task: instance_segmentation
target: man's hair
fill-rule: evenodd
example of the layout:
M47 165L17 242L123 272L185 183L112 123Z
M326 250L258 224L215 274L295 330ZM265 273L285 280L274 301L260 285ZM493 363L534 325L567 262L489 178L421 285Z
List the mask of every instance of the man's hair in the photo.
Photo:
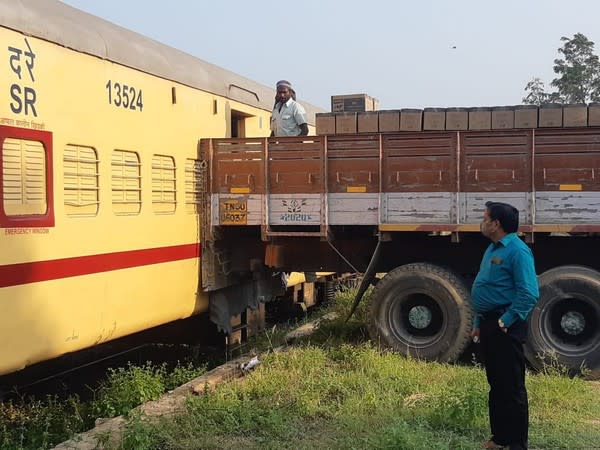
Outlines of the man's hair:
M488 201L485 205L488 211L489 217L493 220L498 220L503 230L507 233L512 233L518 231L519 221L519 211L514 207L512 205L500 202L494 202Z

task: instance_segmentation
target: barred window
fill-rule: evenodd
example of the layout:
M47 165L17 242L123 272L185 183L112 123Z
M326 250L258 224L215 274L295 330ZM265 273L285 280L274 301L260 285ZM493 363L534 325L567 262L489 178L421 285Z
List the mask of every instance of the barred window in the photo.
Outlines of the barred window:
M196 159L187 159L185 169L185 193L186 211L191 214L199 214L201 209L201 200L204 186L203 186L206 169L206 162Z
M165 214L174 213L176 209L176 172L175 161L173 157L164 155L160 155L154 154L152 161L152 203L154 212L160 214Z
M68 216L96 216L99 209L99 176L98 167L99 163L96 150L92 147L73 145L66 145L64 152L63 162L64 172L64 199L65 211Z
M136 152L120 150L114 150L112 154L111 168L112 174L112 197L113 211L118 215L132 215L139 214L141 209L141 165L139 156Z
M2 152L3 209L6 216L41 215L47 213L47 192L46 155L43 143L36 141L23 139L7 138L3 141Z

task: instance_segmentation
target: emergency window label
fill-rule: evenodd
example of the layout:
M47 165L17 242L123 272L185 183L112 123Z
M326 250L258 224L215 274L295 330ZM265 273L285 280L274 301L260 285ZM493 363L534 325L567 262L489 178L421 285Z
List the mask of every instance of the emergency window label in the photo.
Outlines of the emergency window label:
M34 52L27 38L25 38L23 43L7 46L8 54L8 64L13 73L14 81L9 88L11 101L10 108L13 113L36 117L38 116L36 108L37 95L33 85L36 81L34 71L36 54Z
M246 225L247 221L247 200L231 199L222 199L219 204L219 209L220 225Z

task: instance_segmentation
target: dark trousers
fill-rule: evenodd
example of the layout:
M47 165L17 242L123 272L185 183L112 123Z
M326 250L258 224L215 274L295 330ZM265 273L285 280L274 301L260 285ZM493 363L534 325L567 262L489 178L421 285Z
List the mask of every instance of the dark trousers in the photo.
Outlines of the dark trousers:
M489 397L489 416L493 441L499 445L510 446L511 450L527 449L528 429L528 402L525 384L525 360L523 352L523 343L527 333L527 322L519 320L509 328L508 333L502 332L497 322L499 315L491 315L480 320L480 338L482 355L485 367L487 379L490 386Z

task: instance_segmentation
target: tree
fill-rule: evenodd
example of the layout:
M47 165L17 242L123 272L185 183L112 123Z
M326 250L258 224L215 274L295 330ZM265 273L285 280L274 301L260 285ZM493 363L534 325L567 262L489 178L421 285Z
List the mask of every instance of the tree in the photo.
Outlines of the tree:
M549 94L545 92L545 88L544 83L540 78L535 77L530 81L528 82L525 88L525 92L530 92L522 99L523 103L527 104L531 104L538 105L549 102Z
M526 84L525 91L529 93L522 99L525 104L539 104L547 102L576 103L586 103L592 101L600 101L600 58L594 54L594 43L581 33L576 33L573 38L561 37L563 44L558 50L560 57L554 60L553 72L559 76L553 79L550 85L558 90L546 94L543 82L538 78L534 78Z

